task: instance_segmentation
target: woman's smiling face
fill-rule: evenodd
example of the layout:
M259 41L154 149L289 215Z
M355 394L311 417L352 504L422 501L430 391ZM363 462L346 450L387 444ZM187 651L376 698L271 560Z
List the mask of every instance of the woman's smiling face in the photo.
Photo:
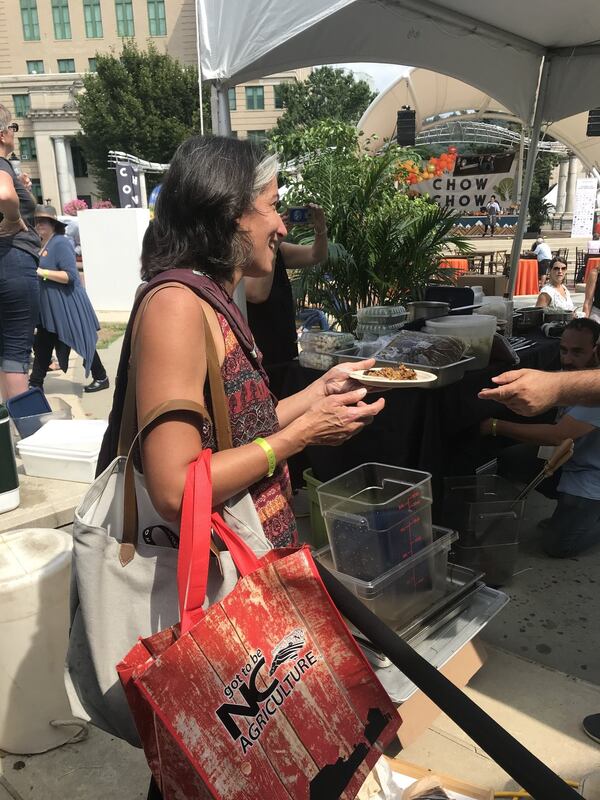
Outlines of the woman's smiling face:
M252 256L243 271L247 277L263 277L272 271L275 257L280 240L286 236L287 231L277 210L279 200L278 195L277 179L273 178L256 199L252 209L244 213L239 220L239 226L241 230L248 234L252 244Z

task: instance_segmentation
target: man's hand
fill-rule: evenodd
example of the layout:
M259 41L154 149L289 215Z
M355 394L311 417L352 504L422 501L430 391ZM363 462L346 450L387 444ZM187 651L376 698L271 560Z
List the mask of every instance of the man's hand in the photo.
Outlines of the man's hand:
M4 237L13 236L19 232L28 230L27 226L23 219L20 217L16 220L10 220L5 217L0 224L0 237Z
M498 388L484 389L478 395L481 399L498 401L516 413L525 416L534 416L559 404L559 394L561 382L564 376L558 373L549 373L528 369L524 369L506 372L492 379L494 383L498 384Z

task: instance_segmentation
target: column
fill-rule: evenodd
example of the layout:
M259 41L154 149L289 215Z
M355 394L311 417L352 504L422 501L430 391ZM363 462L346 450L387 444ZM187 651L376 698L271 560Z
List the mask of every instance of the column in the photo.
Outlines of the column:
M74 172L74 168L71 147L71 140L69 139L65 146L67 161L69 185L71 199L75 199L77 196L77 189Z
M575 203L576 183L578 172L578 159L574 156L570 156L568 164L568 170L566 196L565 213L573 213Z
M61 213L65 204L74 198L71 193L70 186L68 164L65 141L64 136L55 136L53 138L59 189L60 199L60 209Z
M559 168L557 190L556 214L561 214L565 212L566 204L568 171L569 161L565 159L559 162Z

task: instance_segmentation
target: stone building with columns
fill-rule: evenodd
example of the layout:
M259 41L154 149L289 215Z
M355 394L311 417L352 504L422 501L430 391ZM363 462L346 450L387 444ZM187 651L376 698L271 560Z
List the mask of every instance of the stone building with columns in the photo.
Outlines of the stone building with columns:
M16 155L21 163L21 169L31 175L33 192L40 201L51 203L60 211L65 203L79 196L90 204L100 199L94 181L88 175L84 156L76 141L79 128L75 96L83 88L82 75L94 70L97 53L119 52L124 39L135 39L143 49L151 40L159 51L168 53L185 65L197 64L195 0L0 0L0 102L11 110L19 126ZM233 135L259 137L272 127L283 110L278 102L277 87L280 82L306 78L309 70L299 70L252 81L229 91ZM135 153L139 158L146 158L146 153Z

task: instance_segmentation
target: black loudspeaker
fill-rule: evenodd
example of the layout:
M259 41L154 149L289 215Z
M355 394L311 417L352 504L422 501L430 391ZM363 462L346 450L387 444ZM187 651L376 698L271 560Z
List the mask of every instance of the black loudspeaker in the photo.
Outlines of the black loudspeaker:
M591 137L596 137L600 136L600 109L594 109L589 111L587 127L586 132L586 136Z
M416 126L414 110L401 110L397 112L397 131L396 136L398 145L403 146L415 146L415 130Z

